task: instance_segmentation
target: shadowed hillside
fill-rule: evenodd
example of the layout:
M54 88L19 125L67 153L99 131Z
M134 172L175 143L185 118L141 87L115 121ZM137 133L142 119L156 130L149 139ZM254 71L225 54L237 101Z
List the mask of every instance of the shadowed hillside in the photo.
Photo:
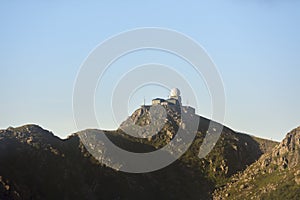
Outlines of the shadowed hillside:
M210 199L215 188L226 184L231 176L244 169L259 159L266 149L264 146L273 146L277 143L262 139L258 140L248 135L237 133L224 126L221 136L213 150L203 159L198 158L199 148L207 131L209 120L196 115L192 115L200 119L199 127L195 140L186 153L178 160L166 168L151 173L139 174L129 174L109 168L94 159L79 139L78 133L73 134L63 141L50 132L35 125L27 125L17 128L10 128L0 131L0 199ZM178 112L168 109L167 122L161 131L155 136L150 139L138 139L127 135L120 129L113 131L106 131L105 134L116 144L125 149L136 152L146 152L153 151L161 147L173 138L179 125ZM149 123L148 113L137 110L131 117L140 125ZM92 130L81 131L87 133Z

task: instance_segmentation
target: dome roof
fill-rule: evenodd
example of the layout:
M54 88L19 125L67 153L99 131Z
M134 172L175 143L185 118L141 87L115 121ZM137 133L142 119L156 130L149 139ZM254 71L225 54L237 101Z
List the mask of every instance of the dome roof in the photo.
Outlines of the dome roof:
M173 88L172 90L171 88L170 96L180 96L180 90L177 88Z

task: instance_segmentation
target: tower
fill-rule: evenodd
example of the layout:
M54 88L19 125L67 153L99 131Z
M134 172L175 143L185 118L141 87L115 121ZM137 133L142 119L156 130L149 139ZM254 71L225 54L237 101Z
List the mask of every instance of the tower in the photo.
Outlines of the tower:
M172 90L171 88L170 95L170 100L176 100L177 101L179 105L181 105L181 101L180 90L177 88L173 88Z

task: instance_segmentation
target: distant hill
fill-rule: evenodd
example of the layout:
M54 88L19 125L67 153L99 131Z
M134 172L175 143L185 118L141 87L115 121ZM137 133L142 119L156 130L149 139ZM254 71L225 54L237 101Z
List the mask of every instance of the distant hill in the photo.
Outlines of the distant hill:
M255 164L268 155L273 155L272 148L278 144L277 142L256 138L249 135L237 133L229 128L224 127L220 138L212 151L203 159L198 158L198 152L211 120L195 115L191 116L200 119L197 135L193 143L185 154L179 159L168 167L154 172L141 174L132 174L114 170L100 163L92 157L80 140L79 134L87 133L91 131L101 133L97 130L87 130L72 134L67 139L63 140L57 137L52 133L36 125L27 125L16 128L10 128L0 131L0 199L212 199L214 190L232 182L233 178L245 170L251 170L246 167ZM171 109L167 109L167 122L161 131L155 136L150 139L138 139L127 135L120 129L113 131L105 131L106 135L116 144L125 149L136 152L146 152L153 151L163 146L173 138L179 125L179 113ZM149 123L149 111L137 109L131 117L139 126ZM288 156L288 167L297 161L290 161ZM225 199L227 192L219 192L219 196L224 195ZM126 125L126 120L122 125Z

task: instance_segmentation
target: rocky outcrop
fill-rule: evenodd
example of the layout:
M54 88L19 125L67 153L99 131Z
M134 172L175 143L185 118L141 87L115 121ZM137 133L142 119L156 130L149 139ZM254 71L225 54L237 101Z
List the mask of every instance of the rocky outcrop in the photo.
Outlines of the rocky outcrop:
M268 198L272 199L272 195L277 198L291 199L299 199L300 195L300 189L299 185L300 181L300 162L299 158L300 152L300 126L287 134L283 141L272 149L272 151L262 155L260 159L249 167L244 171L237 174L232 177L230 182L223 188L217 189L214 194L214 199L257 199ZM287 193L292 197L288 198Z
M223 127L222 134L212 151L204 158L198 158L199 150L208 131L208 125L211 121L192 113L186 112L188 121L199 120L197 133L193 143L188 149L176 162L165 168L154 172L143 174L130 174L114 170L101 163L92 156L83 144L79 137L79 133L75 133L63 141L52 133L35 125L28 125L16 128L9 128L5 130L0 130L0 199L135 199L210 199L215 188L227 183L232 176L258 160L265 151L262 147L276 145L276 142L260 139L244 134L237 133L229 128ZM155 151L165 145L176 136L178 128L188 129L188 124L181 121L181 116L177 109L167 109L165 125L152 138L138 138L129 136L121 129L114 131L104 131L105 135L115 144L123 149L139 153ZM146 126L153 122L148 109L139 109L130 117L136 125ZM242 190L249 189L250 185L244 184L238 187ZM296 170L293 178L294 184L298 179L298 173ZM96 134L103 134L103 131L93 130ZM86 129L83 133L91 131ZM126 126L127 121L122 124ZM171 148L169 153L173 153Z
M292 168L296 166L300 163L300 127L298 127L286 135L285 139L277 146L273 150L271 155L267 156L265 156L266 158L261 160L263 160L262 167L265 167L271 164L277 165L278 166L283 169L288 168Z

